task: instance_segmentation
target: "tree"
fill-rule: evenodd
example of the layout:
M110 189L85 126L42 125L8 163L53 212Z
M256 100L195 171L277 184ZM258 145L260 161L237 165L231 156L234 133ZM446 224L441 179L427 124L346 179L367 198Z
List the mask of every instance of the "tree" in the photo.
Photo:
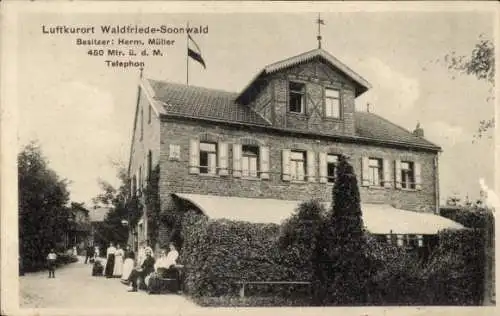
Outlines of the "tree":
M19 237L20 255L23 261L24 269L31 270L43 267L46 255L51 247L61 249L64 245L64 238L68 224L69 210L67 206L69 201L68 183L66 179L61 179L54 170L50 169L48 161L43 155L40 146L35 142L26 145L18 155L18 179L19 201Z
M366 274L368 273L367 260L365 255L366 239L361 210L359 190L355 173L347 158L342 156L339 161L336 173L336 180L332 192L333 197L332 208L328 215L318 249L320 251L318 259L317 276L321 281L323 290L319 292L321 303L350 304L358 304L366 302L365 287L368 278Z
M465 74L474 76L479 80L485 81L491 85L490 93L493 91L495 76L495 56L494 47L492 41L484 38L480 36L479 40L472 50L469 56L459 55L454 52L446 55L444 59L449 70L456 71ZM476 135L474 135L475 139L481 138L488 131L494 128L495 122L494 118L480 120ZM487 101L491 100L489 97Z
M106 216L103 223L99 227L97 232L101 240L100 241L105 244L112 242L122 244L126 244L128 240L128 227L121 222L124 220L129 220L129 209L130 183L128 178L127 171L122 165L118 164L117 167L117 175L120 180L120 184L118 188L113 187L109 182L101 179L98 180L102 192L92 199L95 205L99 205L110 208L110 210Z

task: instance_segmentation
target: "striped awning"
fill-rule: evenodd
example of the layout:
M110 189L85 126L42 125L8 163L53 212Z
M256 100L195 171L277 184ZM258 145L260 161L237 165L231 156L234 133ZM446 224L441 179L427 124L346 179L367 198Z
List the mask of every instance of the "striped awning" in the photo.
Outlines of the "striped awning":
M270 199L248 198L220 196L177 193L172 195L186 202L191 207L196 208L210 218L217 219L225 219L258 223L274 223L279 224L292 215L301 201ZM398 209L386 204L368 204L362 203L363 220L367 230L373 234L411 234L426 235L435 234L444 229L464 229L465 227L449 219L430 213L415 212ZM325 207L330 207L330 202L324 202Z

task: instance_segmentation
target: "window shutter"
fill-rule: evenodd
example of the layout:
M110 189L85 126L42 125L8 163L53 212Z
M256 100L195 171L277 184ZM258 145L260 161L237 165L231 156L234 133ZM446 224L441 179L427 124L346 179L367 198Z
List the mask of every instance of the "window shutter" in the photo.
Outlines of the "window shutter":
M286 149L285 148L282 152L282 180L285 181L290 181L290 150Z
M191 139L190 142L190 147L189 172L191 174L199 174L199 141L195 139Z
M242 149L241 144L233 144L233 173L232 171L233 177L241 177L241 163Z
M263 179L269 179L269 147L265 146L261 146L259 155L260 161L260 178Z
M223 142L219 142L218 145L218 164L219 170L218 174L222 176L227 176L228 174L228 147L227 143Z
M314 182L317 180L315 179L316 173L316 165L315 152L311 151L307 151L307 158L306 162L307 166L307 177L309 182Z
M362 157L362 185L365 186L369 186L370 181L369 178L369 157Z
M401 189L402 188L401 171L401 162L400 160L396 160L395 163L395 169L394 167L395 173L395 186L397 189Z
M384 187L389 188L393 187L392 186L391 175L390 160L386 159L384 159L383 162L383 170L384 180L383 178L384 183Z
M320 152L319 155L319 179L320 183L326 183L328 174L327 173L327 154L322 152Z
M415 189L417 190L421 190L422 188L421 170L421 166L420 163L414 162L415 182Z

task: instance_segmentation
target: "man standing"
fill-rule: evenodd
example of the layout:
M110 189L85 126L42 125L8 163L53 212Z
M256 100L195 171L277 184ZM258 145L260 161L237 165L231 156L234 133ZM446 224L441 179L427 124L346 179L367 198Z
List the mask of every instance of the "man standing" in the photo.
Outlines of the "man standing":
M150 273L154 272L155 268L154 269L155 260L152 256L152 252L148 249L146 249L145 252L145 258L143 262L140 267L133 270L132 271L128 279L128 282L131 282L131 287L127 290L130 292L136 292L137 290L137 282L140 277L144 282L145 277L149 275Z
M89 244L86 248L86 251L85 264L87 264L88 260L92 260L94 255L94 251L93 247Z

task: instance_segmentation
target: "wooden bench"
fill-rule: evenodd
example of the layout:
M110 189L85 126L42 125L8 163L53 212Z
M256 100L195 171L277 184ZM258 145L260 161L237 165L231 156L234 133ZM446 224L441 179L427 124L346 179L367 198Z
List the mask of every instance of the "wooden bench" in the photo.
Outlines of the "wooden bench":
M158 284L158 289L155 291L150 291L149 286L147 290L149 294L160 293L166 292L172 285L175 286L176 291L174 292L179 292L183 290L183 275L184 277L183 270L184 266L182 265L176 265L177 272L178 274L177 278L165 277L156 277L156 282L160 282Z
M252 285L259 284L261 285L266 284L271 284L292 285L310 285L311 283L312 282L304 281L238 281L235 283L241 285L241 288L239 292L240 297L245 297L245 286L248 284L254 284Z

